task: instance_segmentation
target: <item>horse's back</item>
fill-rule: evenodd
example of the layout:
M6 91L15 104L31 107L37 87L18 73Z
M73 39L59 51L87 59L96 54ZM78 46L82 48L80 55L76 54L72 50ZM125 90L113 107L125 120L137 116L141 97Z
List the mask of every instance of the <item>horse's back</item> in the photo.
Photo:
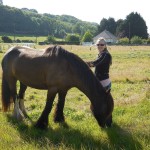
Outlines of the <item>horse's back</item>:
M7 50L2 60L2 68L5 73L5 70L11 70L11 66L12 68L15 63L20 63L18 61L20 57L21 59L21 55L25 55L23 54L27 55L25 54L26 52L24 51L31 50L30 48L18 46L14 46L16 47L13 47L9 49L8 48L8 52Z
M6 52L2 60L2 64L1 62L3 72L5 73L8 72L8 69L9 71L11 66L13 62L13 61L19 54L19 52L17 48L15 47L13 47L8 50Z
M9 77L15 78L25 84L25 85L33 87L33 88L44 89L48 88L50 86L56 85L60 86L64 83L68 84L70 83L66 81L71 78L70 74L68 72L68 62L62 57L60 58L56 56L48 56L48 53L45 53L45 51L41 51L23 47L13 47L7 51L3 59L2 64L3 72L8 75L9 73Z

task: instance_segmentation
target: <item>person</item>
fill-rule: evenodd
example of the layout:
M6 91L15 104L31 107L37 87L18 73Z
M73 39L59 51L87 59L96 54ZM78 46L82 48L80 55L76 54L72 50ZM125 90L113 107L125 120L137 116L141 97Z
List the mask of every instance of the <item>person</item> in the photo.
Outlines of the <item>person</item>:
M110 92L111 88L111 81L109 77L109 72L110 66L112 63L112 57L107 48L106 44L106 40L102 37L97 40L96 44L98 51L98 56L96 60L88 62L87 63L89 67L95 67L95 74L106 91L106 92Z

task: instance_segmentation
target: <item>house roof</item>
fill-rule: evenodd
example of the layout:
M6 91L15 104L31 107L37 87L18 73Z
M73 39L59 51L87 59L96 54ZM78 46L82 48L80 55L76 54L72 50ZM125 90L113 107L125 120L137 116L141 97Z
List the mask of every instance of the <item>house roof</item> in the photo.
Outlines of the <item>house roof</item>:
M117 37L108 31L106 30L105 30L93 38L95 40L99 38L100 37L102 37L106 39L106 40L109 39L117 40Z

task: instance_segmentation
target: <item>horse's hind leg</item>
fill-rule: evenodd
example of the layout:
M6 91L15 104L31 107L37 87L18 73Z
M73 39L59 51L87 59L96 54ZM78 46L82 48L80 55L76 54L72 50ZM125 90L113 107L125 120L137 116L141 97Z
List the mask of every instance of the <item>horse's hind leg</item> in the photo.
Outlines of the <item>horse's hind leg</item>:
M55 110L54 117L54 122L57 122L55 123L60 122L64 122L65 121L63 111L65 103L65 99L67 92L68 91L62 91L60 92L59 90L58 97L58 102Z
M19 100L17 94L16 84L17 80L15 79L11 79L11 81L9 83L10 92L14 102L14 106L13 117L17 119L18 120L22 120L24 116L23 115L19 107Z
M20 82L20 88L18 97L19 99L19 103L20 109L26 118L27 117L28 117L24 104L24 95L27 88L27 86Z

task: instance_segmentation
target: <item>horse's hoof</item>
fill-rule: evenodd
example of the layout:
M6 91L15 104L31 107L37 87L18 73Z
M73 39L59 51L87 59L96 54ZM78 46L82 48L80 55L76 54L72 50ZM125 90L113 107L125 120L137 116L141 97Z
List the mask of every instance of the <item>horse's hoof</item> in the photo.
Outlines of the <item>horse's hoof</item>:
M65 122L64 116L63 118L54 118L54 122L57 123L61 123Z
M61 123L60 126L62 126L64 128L68 129L69 127L69 125L65 122Z
M107 123L106 121L106 127L112 127L112 121L108 121Z
M112 128L112 124L106 124L106 127L110 128L111 126Z
M34 126L34 127L39 129L46 130L48 125L43 123L42 124L40 123L36 123Z
M13 112L12 117L16 119L18 121L23 121L24 117L24 115L20 112Z

